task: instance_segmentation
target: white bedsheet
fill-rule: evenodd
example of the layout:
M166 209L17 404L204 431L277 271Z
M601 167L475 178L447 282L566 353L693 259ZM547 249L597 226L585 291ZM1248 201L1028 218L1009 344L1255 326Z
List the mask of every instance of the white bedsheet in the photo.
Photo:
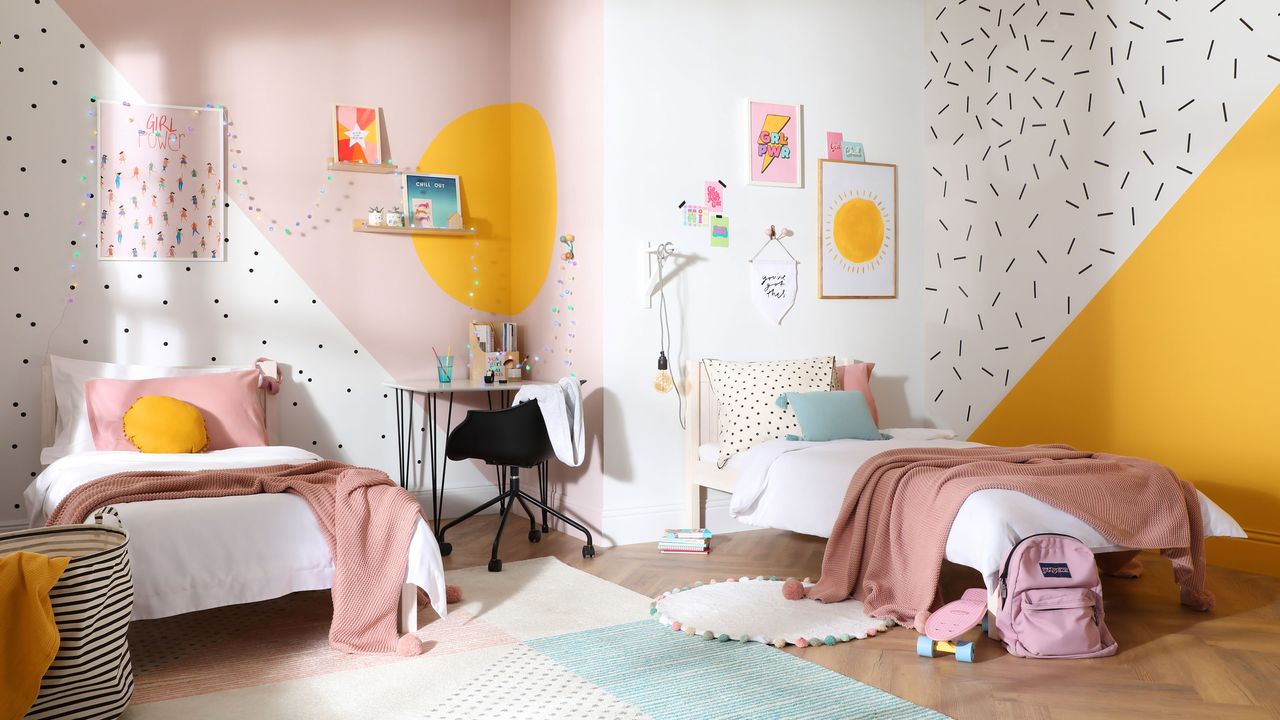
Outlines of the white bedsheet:
M307 503L298 496L286 493L226 497L147 501L113 505L129 535L135 597L133 619L156 618L221 606L276 598L292 592L330 588L335 570L324 536ZM197 454L147 454L131 452L90 452L71 455L55 461L30 484L24 494L30 525L41 526L60 501L75 488L103 476L124 471L201 470L313 462L322 458L299 448L276 446L240 448ZM443 565L436 540L424 521L420 518L410 545L405 580L425 590L441 618L447 613Z
M980 445L956 440L950 431L910 428L883 430L895 439L884 441L845 440L824 442L769 441L733 458L727 467L739 473L729 512L740 521L753 526L785 529L828 538L842 504L852 475L869 457L888 450L915 447L963 448ZM983 575L989 591L994 589L1004 557L1019 539L1035 533L1056 532L1075 536L1097 553L1128 549L1110 544L1099 532L1074 516L1017 491L991 489L973 493L961 506L948 537L945 556L948 561L977 569ZM1206 536L1246 537L1244 532L1231 516L1200 492L1201 509Z

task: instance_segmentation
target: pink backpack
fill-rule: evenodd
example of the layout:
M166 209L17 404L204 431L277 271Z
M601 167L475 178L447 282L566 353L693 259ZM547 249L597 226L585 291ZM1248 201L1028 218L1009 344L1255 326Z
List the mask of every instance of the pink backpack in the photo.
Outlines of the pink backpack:
M1004 565L998 588L1000 604L995 621L1009 654L1032 658L1087 658L1109 656L1117 652L1117 644L1105 626L1101 583L1092 551L1078 539L1064 534L1046 533L1027 536L1011 549Z

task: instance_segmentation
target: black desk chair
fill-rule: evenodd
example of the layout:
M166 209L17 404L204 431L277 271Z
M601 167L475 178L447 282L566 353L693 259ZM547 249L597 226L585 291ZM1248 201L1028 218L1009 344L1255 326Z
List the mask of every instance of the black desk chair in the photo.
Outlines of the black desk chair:
M501 570L498 548L504 528L513 506L518 501L530 519L529 541L540 542L542 532L548 532L548 513L583 533L587 540L582 552L584 558L594 557L595 553L590 530L549 506L547 500L547 462L555 455L541 412L536 402L526 402L509 408L493 411L468 411L465 419L449 434L446 444L446 457L450 460L478 459L498 468L498 496L486 502L443 526L437 537L442 555L451 555L452 545L443 541L445 533L451 528L494 505L499 503L501 519L493 544L488 570L495 573ZM537 468L540 493L539 499L521 490L519 470ZM539 530L529 503L541 509L541 530Z

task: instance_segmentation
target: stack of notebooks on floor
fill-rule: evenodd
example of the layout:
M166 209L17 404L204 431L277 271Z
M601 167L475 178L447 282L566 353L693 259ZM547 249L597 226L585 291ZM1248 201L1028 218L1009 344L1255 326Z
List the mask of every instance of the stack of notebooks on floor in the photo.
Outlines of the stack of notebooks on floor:
M710 539L712 535L710 531L705 529L668 529L664 533L658 544L661 553L684 554L708 554L710 550Z

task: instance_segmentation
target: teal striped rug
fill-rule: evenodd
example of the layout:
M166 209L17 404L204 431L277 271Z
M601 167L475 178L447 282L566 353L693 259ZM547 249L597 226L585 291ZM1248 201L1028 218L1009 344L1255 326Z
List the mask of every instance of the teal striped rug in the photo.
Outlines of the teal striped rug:
M650 619L523 641L486 670L481 678L461 688L427 714L429 718L536 717L575 718L623 718L638 720L733 720L797 718L808 720L852 720L866 718L935 719L944 716L764 644L709 641L672 632Z

